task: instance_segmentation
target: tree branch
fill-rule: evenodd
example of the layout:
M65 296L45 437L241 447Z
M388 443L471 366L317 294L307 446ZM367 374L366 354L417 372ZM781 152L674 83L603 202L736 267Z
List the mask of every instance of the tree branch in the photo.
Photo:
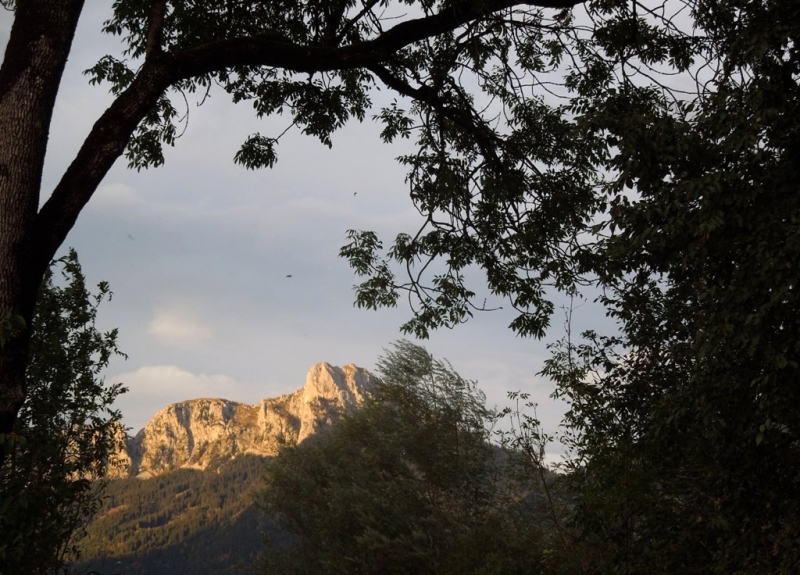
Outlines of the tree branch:
M36 257L48 262L54 255L75 223L78 216L114 163L123 152L131 136L140 122L168 87L177 81L171 66L164 65L163 58L155 57L145 63L137 76L131 84L98 119L72 162L49 198L37 214L34 237Z
M468 110L445 105L439 98L435 89L425 85L415 88L382 66L372 66L368 68L390 88L401 94L415 99L430 106L440 114L462 128L473 134L483 156L487 161L495 165L500 164L496 149L502 142L484 126L477 124Z
M210 43L175 54L176 65L180 67L181 79L209 73L236 66L261 66L281 68L303 73L309 73L366 67L384 62L398 51L416 42L452 31L478 18L515 6L532 6L558 8L568 8L582 3L586 0L539 0L531 1L509 0L485 0L481 2L463 0L458 4L454 5L434 15L402 22L373 39L342 47L316 46L304 46L296 44L279 34L234 38Z
M381 0L368 0L364 5L361 11L355 16L346 23L342 30L339 34L337 39L340 40L346 37L346 35L358 22L362 18L369 12L374 8L374 6Z
M155 0L151 14L146 61L133 83L121 94L96 123L74 160L37 216L37 255L49 261L68 234L79 214L115 161L120 156L139 123L156 103L163 92L179 81L240 66L277 68L303 73L308 73L363 68L372 70L391 87L399 92L424 101L432 94L404 85L380 65L398 51L416 42L454 30L474 20L514 6L532 6L556 8L567 8L580 4L585 0L541 0L531 1L509 0L464 0L434 15L402 22L374 39L343 47L297 45L279 34L234 38L210 43L172 54L161 53L158 47L166 3L162 0ZM447 116L465 127L475 129L474 119L465 117L463 111L446 108ZM478 141L487 159L495 156L489 135L480 130Z
M162 52L161 44L163 27L166 11L166 0L153 0L148 26L148 33L145 52L147 56L156 53Z
M325 28L323 36L323 45L334 47L338 44L339 38L337 31L342 22L347 5L346 0L339 0L330 7L326 17Z
M471 0L463 0L458 4L453 5L435 15L408 21L399 24L386 32L373 41L376 48L393 52L418 41L452 31L474 20L502 10L516 6L530 6L544 8L570 8L585 2L585 0L536 0L532 1L508 0L484 0L483 2Z

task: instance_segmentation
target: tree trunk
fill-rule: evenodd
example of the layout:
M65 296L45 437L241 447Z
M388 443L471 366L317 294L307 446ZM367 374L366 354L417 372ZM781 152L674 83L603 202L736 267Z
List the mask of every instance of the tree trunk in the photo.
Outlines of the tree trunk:
M57 93L84 0L18 0L16 12L0 74L0 319L22 318L29 328L38 289L51 255L38 248L33 230L39 202L42 173L51 119ZM0 354L0 435L11 432L25 397L25 370L27 363L29 334L27 329L6 330ZM5 450L0 442L0 464L5 457Z

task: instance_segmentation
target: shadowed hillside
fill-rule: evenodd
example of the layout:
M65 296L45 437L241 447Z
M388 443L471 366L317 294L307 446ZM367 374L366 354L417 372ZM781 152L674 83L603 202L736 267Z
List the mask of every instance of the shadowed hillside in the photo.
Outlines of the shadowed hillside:
M211 465L206 470L182 469L146 481L134 478L115 480L109 485L107 502L100 514L89 526L87 535L79 543L83 551L83 563L78 567L98 571L103 574L120 573L124 575L191 574L240 574L239 561L253 559L262 545L263 532L270 527L253 505L252 491L260 484L267 458L245 455L223 463Z

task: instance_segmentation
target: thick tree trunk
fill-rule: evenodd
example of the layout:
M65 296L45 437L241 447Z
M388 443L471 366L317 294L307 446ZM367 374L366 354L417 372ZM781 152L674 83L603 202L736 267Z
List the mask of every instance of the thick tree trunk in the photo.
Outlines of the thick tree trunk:
M18 0L16 12L0 74L0 318L22 318L29 326L40 282L50 257L37 247L34 226L39 201L42 173L51 119L57 93L84 0ZM29 337L27 329L17 329L6 333L0 355L0 433L11 433L18 412L25 398L25 370L27 363ZM5 456L0 442L0 463Z

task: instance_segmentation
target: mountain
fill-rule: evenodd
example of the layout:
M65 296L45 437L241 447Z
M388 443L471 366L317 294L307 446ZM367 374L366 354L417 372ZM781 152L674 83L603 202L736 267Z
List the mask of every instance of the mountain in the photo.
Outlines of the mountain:
M339 368L323 362L312 366L307 375L305 386L292 393L264 400L254 405L216 398L194 399L173 404L159 411L135 437L125 439L124 445L112 474L116 477L134 476L144 479L182 468L206 469L210 463L246 454L274 456L282 445L302 441L358 404L370 386L369 372L352 364Z
M118 573L122 575L240 574L244 571L238 560L251 561L262 546L263 534L273 528L254 506L254 494L261 483L265 466L283 444L301 442L361 403L372 384L368 371L350 364L340 368L320 362L309 369L305 385L295 392L249 405L224 399L195 399L173 404L159 411L135 437L126 437L106 493L106 501L77 544L83 554L75 572L94 570L104 575Z

